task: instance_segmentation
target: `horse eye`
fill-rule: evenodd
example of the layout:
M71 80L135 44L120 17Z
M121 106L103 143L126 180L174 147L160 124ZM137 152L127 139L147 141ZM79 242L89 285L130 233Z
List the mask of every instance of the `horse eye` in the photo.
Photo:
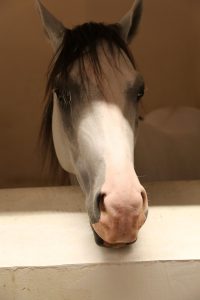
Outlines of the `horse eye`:
M144 95L144 86L142 86L138 92L137 97L138 102Z
M54 89L54 91L56 95L58 100L61 101L62 99L62 94L60 90L58 89Z
M59 101L62 104L68 105L71 101L71 94L69 90L65 90L55 89L54 92L55 92L57 97Z

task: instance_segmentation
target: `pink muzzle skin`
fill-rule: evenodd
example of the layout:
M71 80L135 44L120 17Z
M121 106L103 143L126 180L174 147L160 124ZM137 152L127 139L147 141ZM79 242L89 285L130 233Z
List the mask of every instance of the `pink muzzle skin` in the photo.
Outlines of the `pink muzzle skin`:
M138 185L138 189L131 188L128 192L123 189L117 192L107 194L104 192L104 196L99 204L100 214L100 218L98 222L92 225L93 230L96 235L95 237L96 243L106 247L120 248L133 243L137 240L139 230L145 222L147 218L148 206L148 202L146 193L144 189L141 185Z

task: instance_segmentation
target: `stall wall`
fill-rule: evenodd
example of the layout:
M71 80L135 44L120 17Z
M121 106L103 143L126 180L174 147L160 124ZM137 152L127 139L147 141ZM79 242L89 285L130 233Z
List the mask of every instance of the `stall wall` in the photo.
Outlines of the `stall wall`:
M0 187L33 186L52 184L48 172L42 172L41 159L37 145L37 141L41 117L43 98L48 64L52 54L51 49L44 37L39 18L36 12L34 0L1 0L0 5L0 93L1 97L0 106ZM160 108L171 106L175 107L179 105L200 108L200 87L199 83L200 73L200 20L199 16L200 2L196 0L170 0L166 1L153 0L144 2L144 13L139 35L131 45L138 65L145 78L148 89L143 102L143 115ZM107 1L103 0L77 0L71 1L61 0L57 1L46 0L42 2L59 18L69 27L90 20L96 21L115 22L123 15L132 4L131 0L118 1L114 0ZM171 179L162 174L162 176L154 176L153 179ZM189 177L197 177L198 174L190 172ZM175 175L181 179L182 173ZM199 146L195 143L194 147ZM170 166L170 160L167 165Z

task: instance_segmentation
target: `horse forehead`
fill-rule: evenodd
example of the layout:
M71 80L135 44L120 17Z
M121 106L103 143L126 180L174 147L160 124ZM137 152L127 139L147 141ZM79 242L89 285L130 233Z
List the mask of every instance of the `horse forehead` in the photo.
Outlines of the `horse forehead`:
M98 57L102 73L102 79L103 83L116 83L118 87L130 81L134 81L134 78L136 78L137 73L128 57L124 53L124 55L116 50L113 58L113 55L108 48L108 45L104 44L102 45L104 46L98 47ZM96 84L95 75L95 69L87 55L84 55L84 65L87 76L91 82L91 83ZM78 79L80 70L78 62L75 62L70 75L74 78Z

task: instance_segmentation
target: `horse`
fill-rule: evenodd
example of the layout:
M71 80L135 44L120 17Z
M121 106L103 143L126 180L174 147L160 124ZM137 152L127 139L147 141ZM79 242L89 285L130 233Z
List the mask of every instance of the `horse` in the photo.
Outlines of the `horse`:
M130 10L122 17L120 21L113 24L108 24L91 22L76 26L71 29L66 28L58 19L54 17L40 1L36 0L45 33L53 48L54 54L50 67L46 91L46 99L41 128L42 137L46 142L47 147L46 151L52 151L63 170L75 175L86 198L86 206L90 223L97 245L112 248L118 248L134 243L137 239L139 230L145 222L148 214L148 200L146 191L139 180L134 167L134 148L136 140L139 118L138 107L145 90L144 79L136 67L135 60L129 46L136 34L141 17L143 4L141 0L135 0Z

